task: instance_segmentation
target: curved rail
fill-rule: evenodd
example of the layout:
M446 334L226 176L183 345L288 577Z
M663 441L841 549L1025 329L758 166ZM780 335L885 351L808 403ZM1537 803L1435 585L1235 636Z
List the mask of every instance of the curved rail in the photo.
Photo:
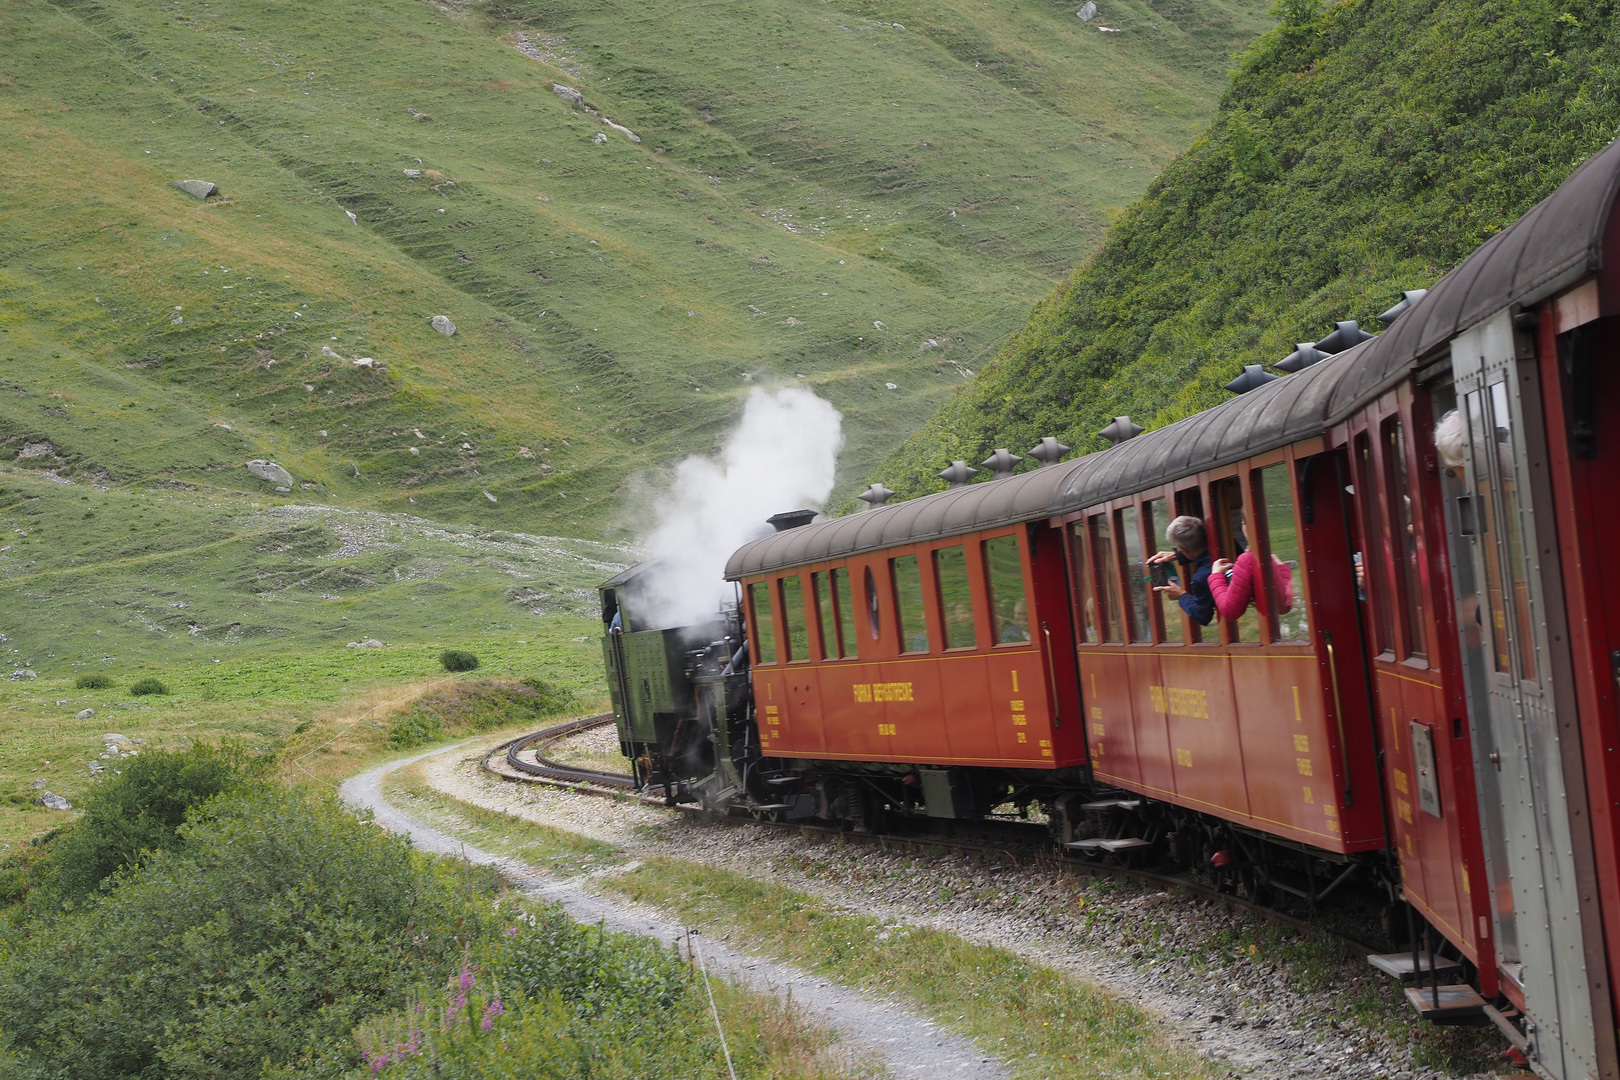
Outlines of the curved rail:
M943 849L986 856L1029 861L1093 876L1121 877L1166 888L1180 888L1198 898L1233 909L1247 911L1264 919L1340 939L1356 955L1377 950L1350 935L1188 879L1127 866L1081 860L1044 850L1039 840L1029 846L976 842L929 834L857 833L832 825L777 821L749 816L718 815L696 806L676 805L676 811L733 824L792 830L803 835L820 835L837 841L889 846ZM613 722L613 713L581 718L496 745L483 757L483 769L506 780L527 780L564 785L581 793L607 796L634 789L634 779L626 775L571 768L537 755L535 764L519 760L516 755L534 744L550 742ZM504 750L507 764L523 775L515 777L492 770L489 760ZM661 796L647 804L666 808Z
M564 737L613 723L613 713L603 713L574 720L499 744L485 755L482 766L489 771L489 759L504 750L507 765L526 776L546 781L574 784L588 784L619 790L632 790L636 781L631 776L570 767L545 758L539 751L543 746ZM540 743L536 750L534 763L521 760L517 754Z

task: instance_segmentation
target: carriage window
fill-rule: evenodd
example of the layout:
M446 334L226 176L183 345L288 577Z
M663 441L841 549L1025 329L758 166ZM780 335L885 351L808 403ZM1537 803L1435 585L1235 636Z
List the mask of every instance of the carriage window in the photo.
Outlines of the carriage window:
M837 635L837 620L827 572L812 572L811 581L814 604L817 614L817 620L822 660L838 658Z
M1409 478L1403 426L1399 417L1391 417L1384 422L1382 431L1391 519L1395 529L1392 538L1397 566L1396 570L1404 589L1399 612L1409 654L1421 658L1427 656L1423 599L1415 522L1416 515Z
M1262 524L1265 535L1265 551L1270 557L1264 561L1267 572L1264 586L1273 638L1275 642L1303 642L1308 640L1308 620L1303 595L1303 574L1300 563L1300 550L1288 464L1280 463L1256 471L1263 515Z
M1124 556L1129 633L1131 641L1152 643L1152 634L1148 612L1147 571L1136 508L1130 507L1116 511L1116 526Z
M1121 618L1122 604L1118 579L1118 570L1112 538L1112 531L1106 515L1095 515L1090 518L1091 546L1101 620L1105 641L1111 643L1122 642L1124 638Z
M1182 643L1184 639L1182 613L1178 603L1164 605L1163 595L1148 588L1146 594L1149 611L1157 615L1163 626L1163 640L1168 643ZM1148 537L1156 542L1171 519L1166 510L1166 499L1158 498L1143 505L1143 529ZM1167 539L1164 550L1170 550Z
M749 586L751 612L750 629L755 641L758 664L774 664L778 660L769 586L766 582L757 582Z
M809 635L802 592L802 579L798 574L781 578L781 597L787 633L786 647L787 659L791 661L810 660Z
M1498 469L1498 486L1501 493L1501 513L1506 522L1503 532L1508 548L1506 556L1512 587L1511 605L1515 617L1513 641L1520 664L1521 679L1533 682L1538 680L1534 628L1536 615L1530 584L1530 552L1525 549L1521 528L1521 495L1518 485L1513 421L1505 383L1495 383L1490 388Z
M906 653L927 652L929 647L925 618L923 595L918 558L913 554L889 560L894 585L898 625L901 642L901 651Z
M1016 536L1008 535L987 540L983 545L984 555L990 589L994 639L997 644L1024 643L1029 641L1029 621L1025 597L1023 573Z
M853 604L848 567L838 567L831 571L832 593L838 619L840 655L846 658L858 657L857 637L855 627L855 610Z
M1361 506L1364 519L1364 549L1362 553L1363 585L1371 609L1376 652L1395 651L1392 615L1392 598L1382 546L1385 534L1378 494L1379 485L1372 461L1369 437L1363 434L1357 436L1355 443L1357 500Z
M1196 487L1175 491L1176 514L1195 517L1207 522L1201 490ZM1183 618L1182 623L1189 635L1187 639L1189 643L1201 643L1203 628L1189 618ZM1178 614L1181 607L1180 602L1169 605L1167 609L1172 617ZM1172 550L1167 537L1165 541L1165 550ZM1168 514L1164 523L1167 528L1170 519ZM1179 577L1182 573L1178 564L1176 568Z
M1098 640L1098 616L1093 599L1090 566L1085 539L1085 527L1083 521L1076 521L1071 526L1071 536L1076 600L1081 616L1083 642L1094 643Z
M934 551L935 573L939 595L939 602L947 649L972 648L977 646L971 590L964 547L959 545Z
M1250 546L1244 512L1241 483L1234 475L1211 483L1211 496L1216 509L1219 549L1216 556L1235 562ZM1232 642L1259 643L1259 615L1252 602L1231 626Z

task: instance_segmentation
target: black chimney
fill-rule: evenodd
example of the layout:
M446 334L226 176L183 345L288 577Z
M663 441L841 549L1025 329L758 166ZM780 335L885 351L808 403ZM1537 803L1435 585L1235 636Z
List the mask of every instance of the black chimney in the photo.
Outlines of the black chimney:
M817 512L809 509L801 509L775 514L767 519L767 523L773 526L777 532L780 532L807 525L813 520Z

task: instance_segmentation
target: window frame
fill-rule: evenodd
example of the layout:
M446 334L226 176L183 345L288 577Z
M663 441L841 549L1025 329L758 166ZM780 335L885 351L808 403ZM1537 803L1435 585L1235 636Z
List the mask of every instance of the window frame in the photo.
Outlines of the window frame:
M757 580L746 583L744 591L747 599L749 628L749 643L753 666L782 666L781 634L777 622L777 613L773 595L772 578L762 577ZM768 614L772 644L773 657L769 660L764 660L758 630L760 625L754 588L758 586L763 588L772 609Z

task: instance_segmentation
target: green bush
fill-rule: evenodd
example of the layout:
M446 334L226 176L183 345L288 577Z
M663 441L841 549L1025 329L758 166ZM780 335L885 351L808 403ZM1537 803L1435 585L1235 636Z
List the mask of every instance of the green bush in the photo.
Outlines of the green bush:
M403 1008L413 987L435 981L493 929L488 900L492 874L467 877L412 852L408 841L356 818L333 796L252 784L192 810L177 848L149 856L138 870L118 873L111 888L96 904L38 914L10 932L0 956L0 1022L19 1075L107 1080L142 1077L257 1077L284 1067L303 1068L308 1075L331 1075L361 1063L350 1034L357 1024L378 1013Z
M580 1015L641 1016L673 1006L687 987L692 973L679 953L650 939L607 932L600 927L586 928L568 918L560 908L549 908L539 913L497 953L491 970L498 983L532 998L554 993L575 1007Z
M114 680L108 675L98 673L81 675L76 679L75 686L79 689L111 689L115 684Z
M477 733L534 721L573 710L578 704L575 695L532 676L517 683L489 680L459 682L419 700L410 712L395 721L389 732L388 745L395 749L406 749L440 740L450 734L466 732Z
M131 695L140 696L158 694L168 694L169 691L165 684L155 677L148 676L139 680L131 686L130 691Z
M250 758L240 747L200 745L184 751L148 751L120 765L121 771L97 785L84 804L85 815L52 844L40 870L41 900L78 902L88 897L119 868L135 868L148 853L172 849L182 843L178 831L188 813L212 797L234 789L267 766L269 758Z
M407 749L441 740L445 735L440 717L429 711L414 711L395 721L389 732L387 744L392 749Z
M441 663L447 671L460 672L475 670L480 665L477 658L472 652L461 650L445 650L440 657Z

